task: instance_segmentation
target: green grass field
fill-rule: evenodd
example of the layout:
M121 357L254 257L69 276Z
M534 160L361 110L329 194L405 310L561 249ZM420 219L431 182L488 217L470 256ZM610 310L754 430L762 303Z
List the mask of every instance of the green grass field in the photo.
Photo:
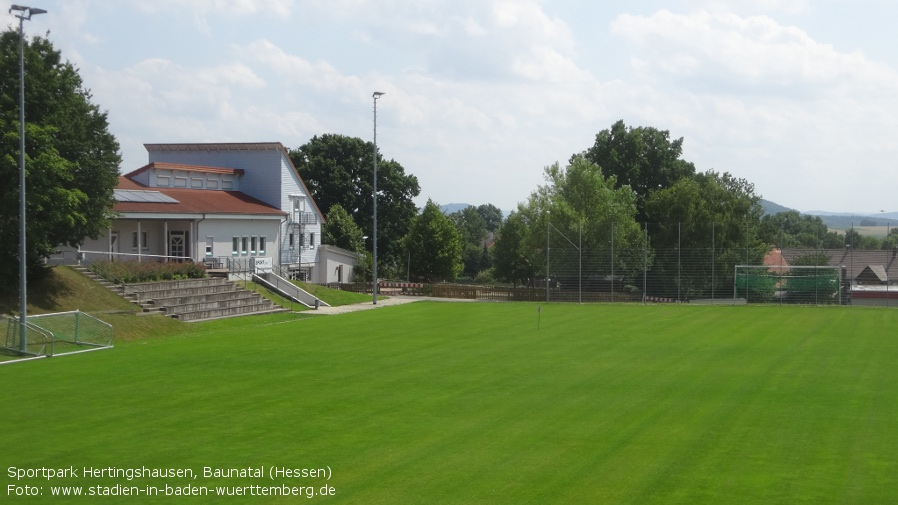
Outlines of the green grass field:
M1 494L25 484L41 488L41 497L13 497L7 503L57 503L50 486L150 486L294 486L333 487L334 495L314 498L331 503L461 503L684 503L897 503L898 495L898 341L894 336L898 311L854 308L640 306L636 305L543 305L539 323L536 304L426 302L338 316L266 316L191 325L189 334L135 338L111 350L0 366L2 434L0 441ZM190 468L198 475L193 481L181 478L10 478L7 468ZM298 497L201 497L177 499L177 503L295 503ZM203 477L203 468L263 468L266 478ZM267 477L271 467L331 469L331 477ZM65 500L74 503L164 502L161 498L111 496Z

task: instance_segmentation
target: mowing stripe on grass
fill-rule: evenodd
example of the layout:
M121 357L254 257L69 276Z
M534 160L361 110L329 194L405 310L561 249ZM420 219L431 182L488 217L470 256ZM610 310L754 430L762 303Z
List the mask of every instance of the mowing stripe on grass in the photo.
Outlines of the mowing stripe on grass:
M401 307L273 324L232 323L203 327L190 337L128 343L107 352L0 368L2 383L28 385L19 390L4 387L4 436L0 441L0 463L5 467L92 465L96 466L231 467L259 466L332 467L337 503L888 503L898 500L894 475L898 469L898 397L894 390L898 344L886 331L898 322L897 311L829 308L542 305L540 330L536 328L536 305L417 303ZM252 484L253 480L230 478L203 483ZM259 503L291 503L288 499L264 498ZM107 498L101 503L125 503L126 499ZM216 503L207 496L196 503ZM322 484L315 479L295 484Z

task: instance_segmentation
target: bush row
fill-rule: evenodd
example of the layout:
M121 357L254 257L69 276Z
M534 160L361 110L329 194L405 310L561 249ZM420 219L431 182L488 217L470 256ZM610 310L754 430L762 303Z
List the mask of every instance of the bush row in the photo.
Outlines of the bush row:
M179 280L206 277L206 270L203 264L186 261L185 262L121 261L98 260L90 264L90 270L111 282L120 283L127 283L150 282L166 280Z

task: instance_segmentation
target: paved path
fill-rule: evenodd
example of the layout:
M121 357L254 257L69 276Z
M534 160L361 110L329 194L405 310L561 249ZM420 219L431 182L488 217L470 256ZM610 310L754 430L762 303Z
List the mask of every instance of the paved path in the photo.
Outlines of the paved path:
M391 296L386 299L379 299L376 305L370 301L363 303L331 307L321 307L317 310L312 310L304 311L303 314L316 315L335 315L400 305L421 301L463 302L477 302L477 300L437 298L430 297L408 296Z

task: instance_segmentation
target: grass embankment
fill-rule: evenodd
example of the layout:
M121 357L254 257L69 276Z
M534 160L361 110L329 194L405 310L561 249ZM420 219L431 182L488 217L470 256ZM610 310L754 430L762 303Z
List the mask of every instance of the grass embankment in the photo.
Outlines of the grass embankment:
M60 479L51 483L29 480L28 484L44 486L45 496L27 499L28 503L52 503L49 485L218 486L333 486L335 503L898 503L898 396L896 392L898 341L887 333L898 324L898 311L877 309L542 304L540 327L535 304L420 303L338 316L295 320L248 318L228 324L193 325L192 338L140 339L107 351L0 367L0 382L27 385L27 391L4 387L0 403L15 406L4 413L5 436L0 441L0 467L193 468L197 479ZM331 468L333 478L309 477L202 477L206 467L229 468ZM202 496L183 500L195 503L233 503L234 497ZM294 503L297 497L258 497L255 503ZM134 503L135 497L104 497L95 503ZM2 484L20 484L4 475Z
M297 281L292 281L295 285L331 306L341 306L367 302L371 300L371 295L349 292L331 288L324 286ZM311 309L301 304L292 301L277 293L271 291L266 287L260 284L250 281L242 281L238 283L246 289L253 290L274 303L282 307L295 311L303 311Z
M115 341L119 343L134 340L184 334L188 335L196 332L195 324L185 324L170 318L151 316L137 316L140 308L67 267L54 267L46 278L29 284L28 299L28 314L39 314L77 310L89 313L113 325L115 329ZM371 299L369 295L346 292L312 284L296 283L302 288L332 306L362 303ZM300 304L294 303L252 282L242 283L247 289L252 289L281 306L299 312L307 309ZM19 305L18 292L12 292L0 296L0 313L10 315L18 313ZM274 316L273 320L296 319L284 315ZM254 325L255 321L241 323L231 320L227 325L242 324Z

